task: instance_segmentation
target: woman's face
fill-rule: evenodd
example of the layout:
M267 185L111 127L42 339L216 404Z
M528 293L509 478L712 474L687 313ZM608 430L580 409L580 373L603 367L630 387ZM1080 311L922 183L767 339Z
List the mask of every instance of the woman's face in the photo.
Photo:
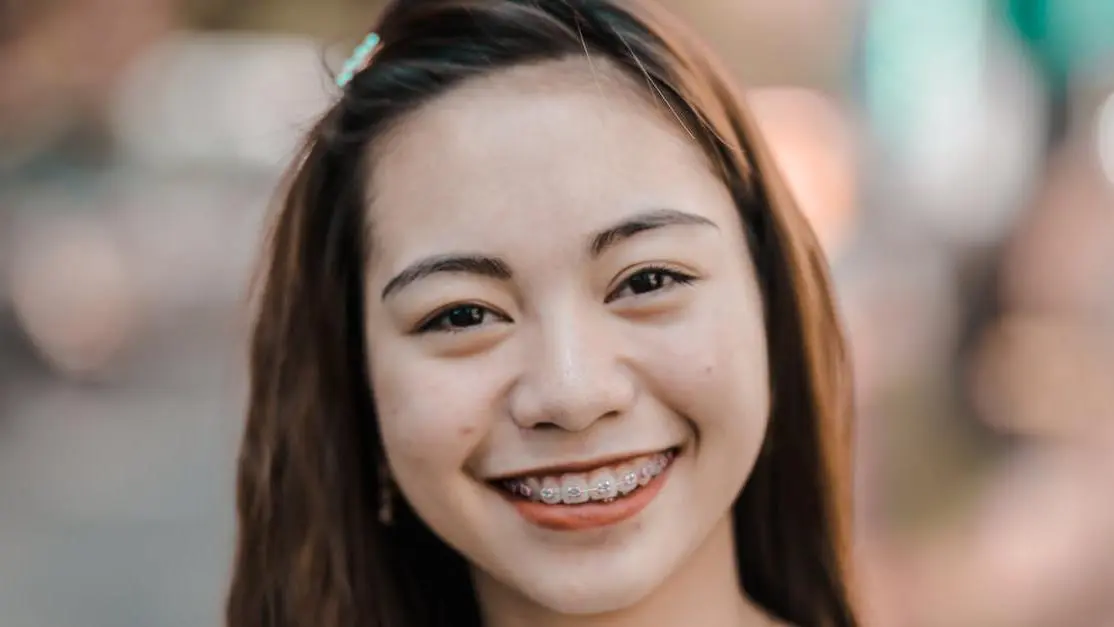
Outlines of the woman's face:
M665 582L723 525L752 468L763 440L769 407L769 384L761 300L738 215L727 190L684 129L613 70L578 60L520 67L468 83L424 106L395 129L376 152L369 219L372 236L367 282L367 337L371 377L389 469L406 499L429 527L473 564L480 589L497 588L558 612L599 612L628 607Z

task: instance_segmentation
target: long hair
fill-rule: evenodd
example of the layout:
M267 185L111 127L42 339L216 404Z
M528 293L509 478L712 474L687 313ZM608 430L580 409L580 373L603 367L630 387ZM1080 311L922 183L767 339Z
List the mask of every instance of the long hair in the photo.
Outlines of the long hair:
M264 259L250 351L250 395L237 477L238 540L226 615L229 627L463 627L481 624L467 564L402 503L397 503L394 524L387 528L376 519L382 454L374 396L368 377L363 321L365 263L370 253L364 227L369 167L379 141L402 117L462 82L512 66L589 55L627 72L701 147L731 193L746 230L763 297L772 389L770 422L758 461L733 507L738 572L746 595L773 616L800 627L857 627L849 583L849 519L850 373L821 248L778 174L742 100L710 55L680 26L639 1L605 0L410 0L389 5L374 29L383 40L369 67L357 75L311 133L289 176Z

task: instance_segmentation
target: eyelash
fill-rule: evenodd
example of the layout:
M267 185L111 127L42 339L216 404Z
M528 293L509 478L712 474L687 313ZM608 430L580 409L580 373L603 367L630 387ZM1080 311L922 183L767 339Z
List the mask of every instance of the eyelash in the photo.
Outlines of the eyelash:
M474 313L478 312L480 316L479 323L489 316L495 316L505 321L510 320L505 315L499 314L488 307L473 303L458 303L441 309L428 318L418 326L414 333L420 334L437 332L450 333L459 333L469 330L473 325L460 326L456 327L446 324L453 313L461 311L470 311Z
M442 308L416 327L415 333L421 334L437 332L450 333L460 333L480 324L489 316L495 316L505 321L510 321L507 316L500 314L485 306L473 303L459 303ZM607 295L604 303L610 303L617 299L623 291L629 289L632 279L642 276L660 276L663 281L671 281L643 292L630 294L635 297L656 293L680 285L691 285L698 279L693 276L673 269L660 266L649 266L641 268L624 279L620 286ZM455 313L467 311L472 313L472 319L478 316L477 325L452 326L448 323L449 317Z
M626 277L617 289L613 290L605 299L605 303L609 303L615 300L623 290L630 286L630 281L636 277L650 275L660 275L671 282L643 293L631 294L635 297L662 291L678 285L691 285L697 280L694 276L669 268L661 266L644 266Z

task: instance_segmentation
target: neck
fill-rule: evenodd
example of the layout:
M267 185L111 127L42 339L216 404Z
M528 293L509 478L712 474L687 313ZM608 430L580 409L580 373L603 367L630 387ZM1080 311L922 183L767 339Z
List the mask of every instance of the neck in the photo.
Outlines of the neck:
M736 552L730 516L725 516L702 546L672 575L660 587L634 606L600 615L563 615L538 605L486 577L476 578L478 598L485 627L644 627L648 625L700 625L704 627L769 627L775 624L763 612L746 599L741 590L736 563Z

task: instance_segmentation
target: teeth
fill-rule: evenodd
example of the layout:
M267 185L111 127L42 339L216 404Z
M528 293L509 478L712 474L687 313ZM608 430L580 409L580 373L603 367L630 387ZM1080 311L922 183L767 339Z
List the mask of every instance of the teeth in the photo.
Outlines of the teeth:
M511 493L526 499L551 504L580 504L592 501L610 502L616 498L626 495L647 484L664 472L674 457L673 452L639 458L613 468L601 468L589 473L571 473L556 477L529 477L505 481L504 486Z
M555 478L547 477L542 480L542 487L540 493L540 497L542 501L548 504L556 504L562 502L562 491L560 483Z
M614 499L618 493L617 482L613 472L609 469L601 469L592 473L588 478L592 500L603 501Z
M562 479L562 499L565 504L579 504L589 501L588 483L584 475L579 474L573 475L565 475Z
M531 494L523 494L531 500L541 500L541 496L542 484L540 480L534 477L530 477L525 480L526 486L530 493Z
M646 486L656 475L654 465L651 460L642 458L637 465L638 471L638 480L639 486Z
M621 494L627 494L639 487L638 478L638 474L635 467L630 465L622 465L616 470L617 486L617 491Z

